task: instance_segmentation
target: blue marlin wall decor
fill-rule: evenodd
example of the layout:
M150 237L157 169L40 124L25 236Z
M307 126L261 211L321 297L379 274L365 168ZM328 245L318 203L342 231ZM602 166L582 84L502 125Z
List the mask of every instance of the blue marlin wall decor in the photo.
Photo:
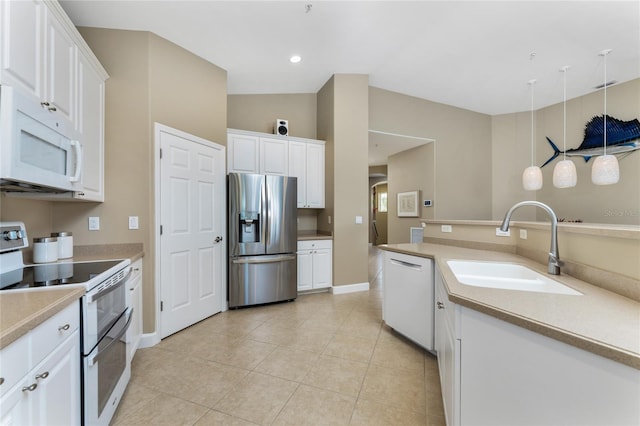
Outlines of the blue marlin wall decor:
M613 154L628 153L640 149L640 122L636 119L628 121L622 121L607 115L606 118L607 142L607 154ZM592 156L604 155L604 127L603 116L594 116L587 124L585 128L584 138L581 144L578 148L561 151L548 136L546 138L554 151L552 157L547 160L541 167L543 167L552 161L561 154L569 156L582 156L587 163Z

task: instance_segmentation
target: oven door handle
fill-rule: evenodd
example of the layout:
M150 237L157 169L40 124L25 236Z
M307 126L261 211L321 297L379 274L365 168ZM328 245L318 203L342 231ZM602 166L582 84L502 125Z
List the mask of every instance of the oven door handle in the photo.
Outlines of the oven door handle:
M128 318L124 327L120 331L116 337L105 347L93 356L88 359L89 366L93 366L102 356L110 350L111 346L118 342L123 335L125 334L129 327L133 318L133 314L134 308L129 308L126 314Z
M87 296L88 303L91 303L103 296L117 289L121 285L125 283L128 280L132 273L132 268L128 266L128 272L126 276L122 279L116 283L94 294L89 293Z

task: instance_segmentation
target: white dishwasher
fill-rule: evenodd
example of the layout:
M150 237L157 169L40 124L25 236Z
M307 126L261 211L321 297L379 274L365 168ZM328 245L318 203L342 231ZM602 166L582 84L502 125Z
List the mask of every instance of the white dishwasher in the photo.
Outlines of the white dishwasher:
M434 275L433 260L426 258L385 251L384 259L383 310L383 318L386 324L401 334L430 351L434 351Z

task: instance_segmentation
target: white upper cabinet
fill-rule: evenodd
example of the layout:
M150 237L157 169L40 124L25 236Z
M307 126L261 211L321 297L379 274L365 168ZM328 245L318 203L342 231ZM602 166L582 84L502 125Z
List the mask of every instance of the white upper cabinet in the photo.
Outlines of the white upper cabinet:
M307 165L307 144L300 142L291 141L289 144L289 170L290 176L296 177L298 179L297 184L298 184L297 189L298 193L297 198L297 208L303 208L307 207L306 197Z
M260 138L256 136L243 135L228 133L227 146L227 168L228 172L245 173L259 173L260 159L259 152L260 142Z
M78 122L82 140L83 169L82 178L83 190L74 193L74 198L80 200L104 202L104 117L105 95L105 82L103 77L93 68L85 57L81 56L78 62L79 98L79 113Z
M307 154L306 199L306 208L325 208L325 145L309 143L307 146Z
M77 93L78 89L77 82L77 47L72 37L60 21L52 13L47 7L45 17L45 75L45 94L42 98L43 105L50 111L65 119L77 129Z
M46 7L41 1L0 1L0 34L2 38L0 45L0 62L1 66L0 81L4 84L20 88L24 91L29 93L39 100L44 99L44 50L45 43L42 29L44 25Z
M264 134L256 132L229 129L227 143L227 168L228 172L292 176L298 178L298 208L325 208L325 150L324 141Z
M325 148L323 144L318 144L310 142L289 141L289 175L294 176L298 178L298 208L324 208L325 204L324 194L325 182L324 180L325 176L324 166L325 156Z
M82 174L83 190L71 193L57 194L36 193L19 195L25 198L60 200L104 201L104 123L105 83L108 75L57 1L25 0L21 1L0 1L0 84L11 86L32 97L43 106L42 114L54 114L57 120L63 121L69 129L74 129L82 147Z
M288 148L289 144L287 140L266 138L260 137L260 173L264 174L275 175L288 176Z
M57 119L64 119L73 128L77 128L77 87L76 83L77 61L77 46L72 36L63 24L42 1L3 1L0 6L2 10L2 62L0 80L3 85L14 86L31 95L43 106L43 110L55 115Z

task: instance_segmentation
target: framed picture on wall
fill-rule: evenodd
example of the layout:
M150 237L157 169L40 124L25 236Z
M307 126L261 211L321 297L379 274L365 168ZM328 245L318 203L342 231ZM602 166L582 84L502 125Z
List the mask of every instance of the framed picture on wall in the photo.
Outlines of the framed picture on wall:
M410 191L408 192L402 192L397 194L397 217L418 217L418 191Z

